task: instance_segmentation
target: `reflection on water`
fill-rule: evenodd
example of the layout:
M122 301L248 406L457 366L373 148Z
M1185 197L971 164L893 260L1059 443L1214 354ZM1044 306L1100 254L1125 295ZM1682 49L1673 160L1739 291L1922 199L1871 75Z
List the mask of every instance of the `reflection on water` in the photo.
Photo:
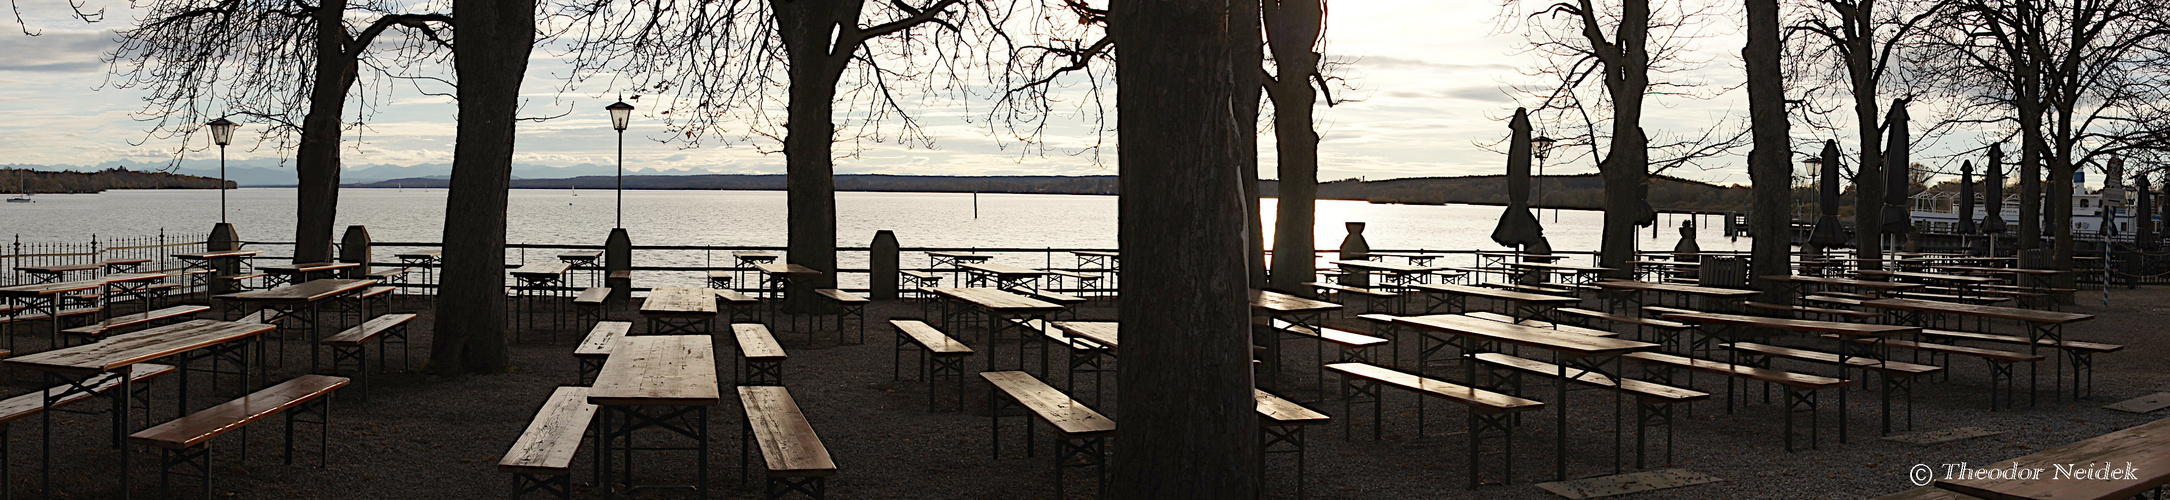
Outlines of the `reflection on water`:
M878 229L894 230L905 247L1052 248L1116 248L1117 197L1105 196L983 194L970 194L837 192L839 246L865 247ZM93 236L202 235L217 221L218 192L193 190L123 190L91 195L39 195L37 203L0 206L0 237L18 234L23 241L84 241ZM783 246L786 234L786 194L772 191L628 191L624 193L625 224L637 245ZM1456 205L1378 205L1355 201L1320 200L1315 238L1318 249L1338 248L1347 221L1367 222L1366 237L1374 249L1502 249L1488 239L1503 207ZM512 190L508 210L508 242L545 244L601 244L613 223L616 198L612 191ZM378 242L435 242L442 239L445 189L350 189L341 191L337 228L362 223ZM294 189L248 188L229 191L230 219L246 241L292 241ZM1553 247L1563 251L1588 251L1599 247L1602 213L1594 211L1561 211L1555 223L1550 210L1540 216ZM635 266L729 265L729 255L689 252L641 252ZM1656 237L1647 227L1637 233L1639 249L1670 249L1678 239L1679 216L1661 217ZM1716 217L1698 221L1704 251L1747 250L1749 240L1729 241L1715 229ZM1070 266L1069 254L1017 253L997 258L1016 265ZM553 252L511 250L507 258L516 261L551 261ZM843 267L865 267L863 253L840 254ZM1266 238L1270 241L1275 200L1264 200ZM378 250L376 260L385 261L400 248ZM905 265L919 265L923 256L906 254Z

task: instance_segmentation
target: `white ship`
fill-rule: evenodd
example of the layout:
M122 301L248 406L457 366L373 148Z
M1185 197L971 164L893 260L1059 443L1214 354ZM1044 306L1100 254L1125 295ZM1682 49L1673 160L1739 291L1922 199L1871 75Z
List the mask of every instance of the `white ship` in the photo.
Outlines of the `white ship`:
M2079 239L2098 240L2106 236L2116 240L2131 240L2137 207L2136 194L2120 185L2113 184L2102 190L2088 190L2083 186L2084 172L2076 172L2072 196L2073 203L2072 234ZM1912 196L1911 218L1919 226L1926 224L1926 232L1948 234L1957 232L1959 193L1947 191L1926 191ZM2019 219L2019 195L2010 193L2000 204L2002 217L2012 232L2016 232ZM1978 190L1976 195L1976 212L1974 216L1977 226L1987 215L1990 204L1984 199L1986 195ZM2115 225L2106 232L2104 226L2104 209L2110 210ZM2156 214L2150 214L2155 221L2162 218Z

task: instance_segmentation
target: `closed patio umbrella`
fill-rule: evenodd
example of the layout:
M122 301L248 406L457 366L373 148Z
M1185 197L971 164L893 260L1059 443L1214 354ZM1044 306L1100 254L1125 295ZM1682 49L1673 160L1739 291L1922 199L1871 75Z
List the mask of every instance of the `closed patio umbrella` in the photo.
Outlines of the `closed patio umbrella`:
M1821 155L1819 197L1819 208L1820 214L1811 232L1810 242L1821 248L1832 248L1842 246L1848 242L1838 216L1841 196L1840 183L1840 166L1839 151L1834 140L1827 140Z
M1531 128L1525 109L1518 108L1510 122L1511 134L1507 167L1507 182L1509 203L1491 237L1496 243L1534 253L1550 253L1550 247L1543 234L1542 227L1532 213L1528 205L1531 183Z
M2002 218L2004 203L2003 187L2006 181L2003 174L2001 144L1993 144L1989 153L1989 162L1986 169L1985 204L1986 213L1979 227L1981 233L1994 235L2006 232L2007 228L2006 222Z
M1961 168L1962 175L1960 189L1959 217L1956 231L1961 234L1973 234L1975 230L1974 218L1975 206L1973 179L1973 167L1970 161L1963 161Z
M1893 243L1904 242L1912 227L1909 204L1911 170L1910 155L1910 138L1908 124L1907 99L1895 99L1886 120L1887 134L1884 170L1886 175L1884 201L1880 217L1881 231L1894 237Z

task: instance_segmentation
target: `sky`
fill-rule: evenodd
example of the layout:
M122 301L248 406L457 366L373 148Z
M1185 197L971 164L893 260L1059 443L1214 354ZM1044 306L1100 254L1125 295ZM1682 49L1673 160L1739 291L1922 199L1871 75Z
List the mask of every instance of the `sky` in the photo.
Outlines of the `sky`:
M1501 4L1488 1L1411 1L1335 2L1331 7L1324 51L1329 59L1345 62L1335 72L1347 81L1335 97L1352 101L1316 110L1321 180L1477 175L1504 172L1505 153L1483 147L1506 137L1506 121L1522 97L1508 91L1509 85L1542 82L1524 73L1539 63L1520 34L1501 32ZM146 137L146 124L130 119L144 94L111 86L100 56L115 47L110 30L136 22L124 1L92 0L107 9L105 22L89 25L68 18L63 6L25 6L24 21L40 36L23 36L16 25L0 32L0 115L0 164L93 165L109 161L163 162L184 145L178 139ZM1063 145L1091 142L1081 121L1062 124L1048 154L1031 154L964 119L986 103L919 109L935 147L913 148L891 143L862 143L860 155L837 160L837 172L939 175L1114 175L1114 152L1100 156L1067 154ZM598 80L567 93L557 92L564 65L538 52L523 92L523 116L563 116L519 124L515 162L551 166L613 163L616 139L603 109L619 93ZM457 111L450 99L403 87L381 102L362 134L348 134L343 150L346 165L450 163ZM706 144L695 150L664 142L655 110L642 107L626 135L625 163L632 168L724 173L782 173L783 160L774 143ZM1734 89L1710 99L1663 99L1647 110L1645 127L1657 134L1695 134L1745 110L1745 91ZM1684 76L1723 88L1739 85L1738 28L1713 20L1692 53L1708 62ZM1724 184L1747 183L1742 150L1667 174ZM238 161L289 158L293 152L242 141L228 151ZM1583 155L1548 164L1548 175L1595 172L1594 157ZM1274 178L1271 131L1262 131L1263 177ZM215 158L200 134L190 158ZM1530 2L1509 9L1526 13L1546 3ZM1569 125L1539 123L1540 130Z

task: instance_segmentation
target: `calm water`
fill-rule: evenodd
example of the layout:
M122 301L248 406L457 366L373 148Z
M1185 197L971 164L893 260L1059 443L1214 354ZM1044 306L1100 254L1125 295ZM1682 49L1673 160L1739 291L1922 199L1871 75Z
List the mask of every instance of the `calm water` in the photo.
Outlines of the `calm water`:
M972 194L838 192L839 246L867 246L876 230L892 229L905 247L1115 248L1117 198L1110 196L979 194L977 219ZM162 229L171 235L202 235L218 220L218 192L193 190L124 190L92 195L38 195L37 203L0 206L0 238L18 234L23 241L85 241L93 235L104 237L154 235ZM769 191L626 191L625 224L637 245L781 246L785 243L785 193ZM1325 200L1318 203L1317 248L1337 248L1345 235L1344 222L1368 222L1365 236L1374 249L1503 249L1488 238L1503 208L1465 205L1419 206ZM516 243L601 244L613 225L614 197L607 191L513 190L509 198L508 241ZM342 192L337 226L366 225L375 241L441 241L445 189L350 189ZM291 241L296 192L289 188L246 188L228 192L229 217L246 241ZM1600 211L1561 211L1556 223L1550 210L1541 216L1553 246L1560 250L1595 250L1600 240ZM636 265L726 265L727 255L700 252L637 254ZM1679 216L1661 218L1662 228L1655 239L1647 228L1638 234L1640 249L1670 249L1678 240ZM1699 242L1704 250L1747 250L1749 240L1728 241L1713 227L1701 231ZM1022 265L1047 264L1048 255L1034 253L1005 255L996 259ZM840 256L845 267L864 267L864 255L851 252ZM1271 239L1273 199L1265 206L1267 238ZM1052 263L1067 266L1071 256L1057 253ZM549 261L551 256L538 252L525 261ZM666 281L695 281L691 274ZM379 251L378 260L389 260L390 251ZM1716 218L1707 218L1698 225L1711 227ZM907 265L922 257L907 254ZM510 258L524 258L516 249Z

